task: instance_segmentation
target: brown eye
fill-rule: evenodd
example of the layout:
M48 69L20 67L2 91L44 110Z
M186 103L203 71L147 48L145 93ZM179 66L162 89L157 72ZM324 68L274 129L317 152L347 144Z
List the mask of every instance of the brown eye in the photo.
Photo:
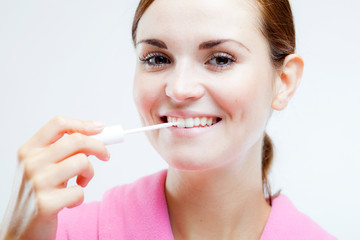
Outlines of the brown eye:
M166 65L171 64L171 60L165 55L163 53L157 52L153 52L155 53L149 53L144 56L145 57L140 57L139 60L149 69L161 69L166 66Z
M223 52L219 52L212 55L210 58L205 64L208 65L213 68L218 69L225 69L230 67L236 60L234 57L229 54Z
M155 65L170 64L170 60L167 58L163 56L154 56L147 59L147 60L150 65Z
M216 57L215 60L217 65L224 65L228 64L230 60L228 58L224 57Z

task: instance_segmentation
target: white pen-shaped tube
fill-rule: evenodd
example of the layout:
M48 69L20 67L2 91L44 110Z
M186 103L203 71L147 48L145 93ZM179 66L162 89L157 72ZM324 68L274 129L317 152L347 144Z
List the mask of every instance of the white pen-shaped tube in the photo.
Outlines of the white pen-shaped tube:
M127 130L123 130L122 126L120 125L116 125L107 127L106 126L102 132L96 135L90 136L97 139L101 141L106 145L114 144L123 142L124 140L124 136L127 134L135 133L153 130L175 126L177 125L177 121L173 123L166 123L148 126L134 129Z

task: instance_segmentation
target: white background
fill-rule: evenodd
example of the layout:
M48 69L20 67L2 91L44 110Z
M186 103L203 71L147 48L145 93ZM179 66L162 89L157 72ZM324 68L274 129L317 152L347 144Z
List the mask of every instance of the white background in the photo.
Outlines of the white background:
M3 216L10 195L12 181L17 161L16 154L17 148L29 138L44 124L55 115L63 115L80 119L103 120L109 125L121 123L126 129L140 125L132 98L132 85L134 66L136 60L130 34L132 17L138 1L130 0L65 0L59 1L37 0L0 0L0 192L0 217ZM351 0L336 1L330 0L302 0L292 2L298 38L298 52L305 59L305 71L303 81L288 109L282 112L275 112L267 130L276 145L276 156L271 175L273 190L281 189L294 203L298 208L316 221L329 232L341 239L358 239L360 224L359 178L360 168L360 126L360 63L359 2ZM110 147L112 158L110 162L104 163L92 157L96 175L86 190L86 201L99 200L106 189L116 185L131 182L142 176L150 174L167 166L152 148L143 135L130 136L124 144Z

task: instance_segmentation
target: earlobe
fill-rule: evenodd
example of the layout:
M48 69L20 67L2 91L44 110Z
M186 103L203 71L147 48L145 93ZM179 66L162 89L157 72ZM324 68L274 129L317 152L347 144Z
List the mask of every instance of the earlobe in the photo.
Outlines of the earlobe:
M275 110L279 111L284 109L288 105L289 101L295 92L301 80L303 72L304 63L302 58L298 55L294 54L289 54L285 59L283 65L281 70L280 68L279 74L276 80L275 87L275 94L271 106Z

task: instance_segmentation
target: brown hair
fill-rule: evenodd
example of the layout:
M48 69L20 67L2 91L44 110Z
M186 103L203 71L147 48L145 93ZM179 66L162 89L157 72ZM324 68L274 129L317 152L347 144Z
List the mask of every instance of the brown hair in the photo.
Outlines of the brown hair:
M281 67L286 56L295 52L296 43L295 38L295 29L293 20L293 16L290 4L288 0L251 0L256 3L261 13L260 26L260 30L267 40L269 44L270 54L274 67L277 68ZM265 133L263 140L262 159L262 178L264 190L268 194L270 206L271 204L271 192L267 177L273 160L273 146L270 137ZM132 37L134 44L136 44L136 33L139 21L147 9L155 0L141 0L138 6L133 20L132 31Z

